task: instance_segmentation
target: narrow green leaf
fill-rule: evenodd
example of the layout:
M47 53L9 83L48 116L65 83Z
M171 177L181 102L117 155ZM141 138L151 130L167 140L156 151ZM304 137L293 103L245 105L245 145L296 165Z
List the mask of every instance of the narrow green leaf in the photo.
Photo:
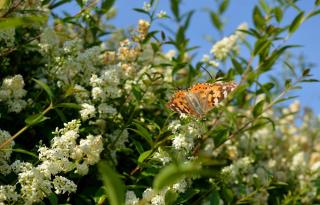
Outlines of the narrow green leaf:
M275 16L275 19L278 20L276 21L280 23L283 17L283 12L281 8L279 7L275 7L273 10L273 12Z
M219 14L223 14L225 12L229 5L229 0L223 0L219 7Z
M33 153L34 152L32 152L22 149L16 148L18 149L9 149L12 150L14 152L21 153L31 156L37 159L38 159L38 155ZM5 150L7 149L3 149L1 150Z
M51 102L54 97L54 95L49 86L45 83L41 81L36 79L31 79L33 80L47 93L50 99Z
M253 112L253 116L256 117L257 117L261 114L262 114L264 103L266 101L262 100L261 101L257 103L254 107Z
M78 110L82 108L81 107L79 104L73 103L60 103L54 106L55 107L69 108Z
M139 164L140 163L143 163L145 159L151 155L152 151L153 150L148 150L146 151L141 154L140 155L138 159Z
M108 199L111 205L121 205L125 204L125 186L123 182L121 180L117 172L112 169L108 164L108 162L104 161L100 161L98 164L98 169L106 192L108 196Z
M260 29L264 26L265 22L263 15L258 6L255 6L253 12L253 21L255 26Z
M258 39L255 44L254 47L253 53L254 55L258 55L258 54L262 53L271 46L272 43L269 40L265 39Z
M170 2L170 6L171 10L175 17L178 22L180 21L180 15L179 6L180 0L171 0Z
M212 12L214 11L210 12L211 21L214 26L220 31L222 30L223 26L223 24L221 20L220 21L220 16L214 12Z
M160 171L158 175L156 175L153 184L154 189L158 191L167 186L169 186L181 179L188 176L212 176L216 173L212 172L212 170L208 170L203 168L199 165L194 163L185 163L181 164L172 164L167 166L161 170Z
M133 123L137 128L137 130L133 129L130 130L132 130L141 136L152 146L153 144L152 136L151 135L147 129L138 123L137 122L133 122Z
M304 20L304 12L300 12L295 18L290 25L289 30L290 33L292 33L298 29L298 28Z
M143 9L139 8L134 8L133 10L140 13L149 14L148 12Z
M243 69L241 64L234 58L231 58L232 63L234 68L235 68L236 72L241 75L243 73Z
M40 123L50 118L44 116L42 113L37 113L39 114L32 115L28 117L25 119L25 123L30 126L32 126Z
M22 17L16 17L6 18L0 19L0 30L3 29L19 27L20 26L35 25L44 23L47 19L47 17L45 16L24 16Z

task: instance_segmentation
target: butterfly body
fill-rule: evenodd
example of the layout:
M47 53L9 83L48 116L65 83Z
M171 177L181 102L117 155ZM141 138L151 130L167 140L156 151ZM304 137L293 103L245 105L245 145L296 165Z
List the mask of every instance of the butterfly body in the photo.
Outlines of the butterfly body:
M200 117L204 115L216 106L227 97L229 93L235 89L237 85L232 82L218 82L214 83L199 83L193 86L187 90L183 90L177 91L167 105L170 109L181 114L182 113L190 115L197 117Z

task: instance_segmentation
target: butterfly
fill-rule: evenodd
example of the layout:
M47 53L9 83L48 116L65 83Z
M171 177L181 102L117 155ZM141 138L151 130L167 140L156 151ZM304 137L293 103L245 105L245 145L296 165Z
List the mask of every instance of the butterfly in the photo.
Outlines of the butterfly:
M214 83L199 83L194 85L187 90L181 90L176 92L171 99L167 104L167 107L173 111L182 114L182 113L197 117L201 117L206 114L212 109L218 105L224 99L237 87L237 84L233 82L216 82Z

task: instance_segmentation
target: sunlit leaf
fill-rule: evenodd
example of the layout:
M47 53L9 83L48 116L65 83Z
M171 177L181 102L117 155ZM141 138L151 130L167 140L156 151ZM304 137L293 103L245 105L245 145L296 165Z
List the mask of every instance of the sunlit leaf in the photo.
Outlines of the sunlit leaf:
M304 20L304 12L300 12L295 18L290 25L289 30L290 33L292 33L298 29L301 24Z
M108 162L104 161L100 161L98 164L98 168L104 187L108 197L108 199L111 205L123 205L125 202L125 186L123 182L121 180L119 176L108 164Z

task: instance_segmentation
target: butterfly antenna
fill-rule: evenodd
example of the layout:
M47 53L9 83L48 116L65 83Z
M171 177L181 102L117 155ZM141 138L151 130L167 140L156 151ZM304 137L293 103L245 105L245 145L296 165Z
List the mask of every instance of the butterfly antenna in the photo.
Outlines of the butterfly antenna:
M204 69L213 81L213 78L209 71L203 66L201 64L201 69L202 67L203 71Z

